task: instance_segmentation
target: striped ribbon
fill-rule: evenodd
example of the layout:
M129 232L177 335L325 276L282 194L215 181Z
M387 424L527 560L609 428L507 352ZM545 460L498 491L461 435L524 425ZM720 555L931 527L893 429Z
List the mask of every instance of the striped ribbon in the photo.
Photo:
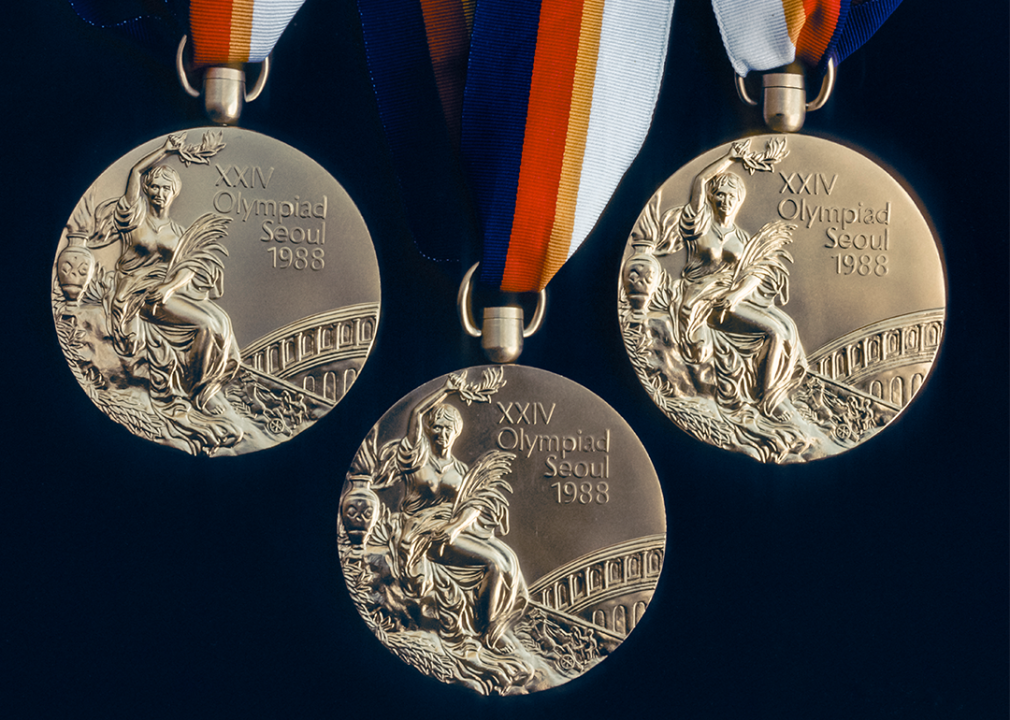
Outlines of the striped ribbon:
M174 51L182 34L188 30L193 48L195 65L200 66L263 61L270 53L277 41L304 0L169 0L153 3L148 0L68 0L76 13L88 23L120 33L140 44L160 52Z
M837 65L866 41L890 15L902 0L711 0L726 49L736 73L744 77L751 70L762 71L780 67L798 60L811 67L823 66L830 57Z
M464 171L449 184L470 190L483 247L481 281L505 292L540 291L589 234L645 138L651 122L662 76L674 0L478 0L473 16L459 146ZM413 184L411 165L424 163L416 135L424 131L409 100L429 88L436 88L438 112L450 116L461 79L459 56L469 25L466 2L441 0L359 0L369 63L380 110L409 211L448 186L445 182ZM412 217L412 227L422 251L433 244L430 227ZM437 71L440 55L432 48L449 48L448 72ZM452 120L444 122L448 147L455 143ZM431 118L433 102L420 99L426 117ZM437 18L455 16L455 31ZM414 72L427 76L427 82L408 82ZM420 49L430 58L417 64ZM405 12L389 11L390 3Z
M464 117L463 153L473 185L484 236L482 280L507 292L541 290L588 235L644 141L651 122L663 71L673 6L672 0L586 0L582 2L512 2L491 3L485 16L480 5L473 38Z
M262 62L269 54L294 15L305 0L190 0L189 21L193 50L194 66L217 65L231 63Z

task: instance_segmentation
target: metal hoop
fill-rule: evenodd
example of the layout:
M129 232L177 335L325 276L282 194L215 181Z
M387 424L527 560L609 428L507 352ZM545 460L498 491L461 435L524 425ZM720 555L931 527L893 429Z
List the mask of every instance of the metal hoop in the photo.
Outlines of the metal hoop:
M193 88L189 82L188 77L186 73L184 59L184 51L187 41L187 35L183 34L176 52L176 68L180 83L186 93L192 97L196 98L200 98L200 92Z
M176 68L180 83L186 93L192 97L199 98L201 93L192 86L188 79L185 67L184 56L184 50L189 36L183 34L176 52ZM259 97L263 90L270 72L270 55L262 63L261 70L251 91L244 94L244 102L253 102Z
M735 84L738 96L743 103L752 106L757 106L759 103L750 97L746 88L744 77L734 73Z
M834 59L829 57L827 64L825 73L820 90L816 98L812 102L808 102L805 109L810 112L818 110L826 103L832 93L836 79L836 68Z
M464 276L459 289L457 299L457 308L461 324L466 333L472 337L478 338L482 336L482 330L477 325L472 313L472 286L473 276L479 265L479 262L471 266ZM539 291L537 303L533 316L527 326L523 328L523 338L529 337L539 330L545 314L546 300L546 289Z
M269 54L262 62L260 71L258 76L251 91L245 95L245 101L249 103L254 101L259 97L263 90L270 72L271 60Z
M807 113L821 109L831 96L836 80L836 67L834 59L829 57L821 87L817 96L813 101L807 102L805 106ZM746 86L744 77L734 74L735 84L738 96L746 105L757 106L758 102L749 96Z

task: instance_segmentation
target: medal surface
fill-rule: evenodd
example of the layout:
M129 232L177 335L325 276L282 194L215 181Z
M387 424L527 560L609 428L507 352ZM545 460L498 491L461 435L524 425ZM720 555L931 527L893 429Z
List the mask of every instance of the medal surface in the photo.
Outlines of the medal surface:
M379 314L380 291L377 262L366 225L347 193L320 165L288 145L259 134L235 128L206 129L195 144L182 133L151 140L114 163L90 187L75 208L59 243L52 278L53 311L59 341L74 375L97 407L136 435L195 454L234 455L270 447L294 436L332 409L351 386L370 352Z
M379 420L358 450L344 484L337 527L341 564L350 594L367 625L394 654L427 675L486 694L522 694L559 685L585 672L613 652L640 620L658 582L665 551L665 513L658 478L641 443L621 417L601 399L575 383L545 371L520 366L490 366L466 370L429 382L401 400Z
M654 401L681 429L704 441L766 462L795 463L838 454L868 439L897 417L920 389L935 360L943 333L946 301L944 272L938 245L914 200L890 174L860 153L827 140L803 135L767 135L725 145L698 157L665 182L640 214L626 248L620 278L619 309L623 340L637 375Z

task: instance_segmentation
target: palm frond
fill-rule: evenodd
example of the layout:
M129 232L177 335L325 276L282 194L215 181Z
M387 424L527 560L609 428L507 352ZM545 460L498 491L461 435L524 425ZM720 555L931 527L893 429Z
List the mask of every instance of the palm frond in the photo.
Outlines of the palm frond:
M792 242L792 232L796 226L782 221L776 221L766 225L749 240L734 269L732 280L730 284L731 288L738 287L743 280L749 277L758 276L764 280L786 271L785 261L792 262L793 258L784 247Z
M503 477L511 472L511 464L515 454L497 450L490 450L479 457L465 474L453 505L451 516L456 517L460 509L466 506L487 506L488 495L493 498L492 502L503 501L507 504L503 491L511 493L511 486Z
M213 213L206 213L198 218L183 234L166 271L166 277L170 277L181 269L192 269L201 282L197 284L212 285L212 278L224 270L223 257L228 255L227 249L218 241L226 235L231 218Z

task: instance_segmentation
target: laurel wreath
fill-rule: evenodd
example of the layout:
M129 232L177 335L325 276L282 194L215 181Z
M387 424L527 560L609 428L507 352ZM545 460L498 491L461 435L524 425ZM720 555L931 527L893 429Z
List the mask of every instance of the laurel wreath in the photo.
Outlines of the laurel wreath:
M463 401L469 406L472 402L489 403L493 395L497 393L506 383L502 367L491 367L485 369L482 374L482 378L479 383L467 384L465 380L466 376L466 371L450 376L452 387Z
M788 155L785 138L772 138L768 142L763 153L743 151L738 158L747 172L752 175L756 172L769 172Z
M226 145L223 141L223 134L219 131L209 131L204 134L200 145L191 144L187 145L183 144L176 150L180 160L188 167L192 164L209 164L209 159L222 150ZM180 140L185 139L185 134L180 134Z

